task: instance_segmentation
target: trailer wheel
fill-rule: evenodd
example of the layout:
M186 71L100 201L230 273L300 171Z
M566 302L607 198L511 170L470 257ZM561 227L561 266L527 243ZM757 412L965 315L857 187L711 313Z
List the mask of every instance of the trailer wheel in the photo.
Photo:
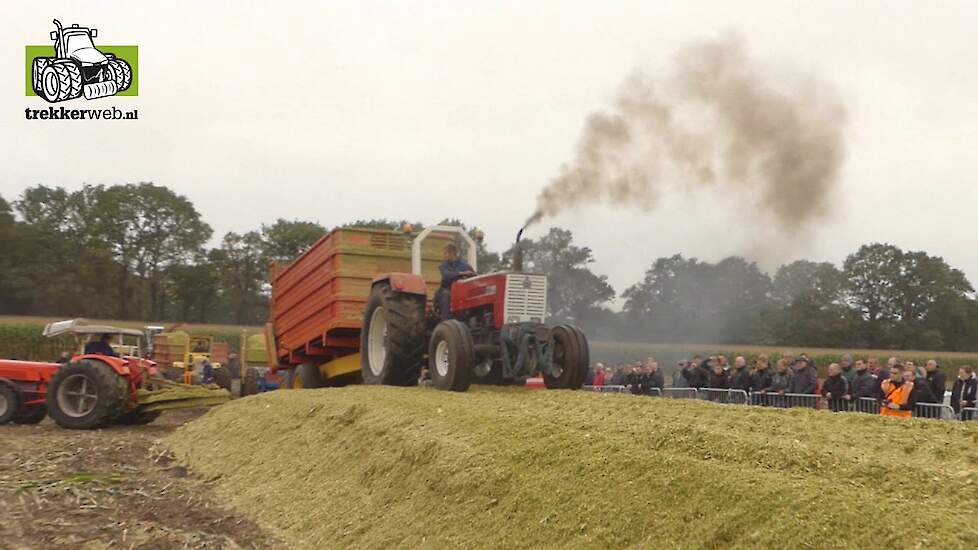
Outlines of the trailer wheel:
M424 331L424 296L394 292L387 284L379 284L372 290L366 306L361 334L361 373L365 384L381 384L407 386L416 385L419 378L425 346Z
M162 413L162 411L141 412L136 410L124 414L118 417L117 421L119 424L130 425L145 425L154 422Z
M221 388L231 392L231 377L230 373L224 365L213 369L213 382Z
M474 356L474 349L471 334L467 326L459 321L455 320L446 320L438 324L434 330L429 345L429 372L433 386L439 389L453 391L466 391L469 387L473 378Z
M254 367L249 367L245 372L241 385L241 397L258 393L258 387L260 375L259 370Z
M19 399L17 394L14 389L4 383L0 383L0 426L9 422L16 416L19 405Z
M19 413L13 418L13 422L17 424L36 424L41 422L47 415L47 410L45 405L41 404L30 407L29 409L23 412Z
M309 389L319 388L323 386L318 365L311 363L303 363L296 367L295 372L295 376L300 382L302 388Z
M553 354L551 371L542 373L545 386L549 389L566 389L575 388L579 377L580 360L582 353L575 328L566 324L553 328L552 335Z
M125 379L117 374L111 367L99 361L84 360L63 366L54 374L49 385L46 399L49 415L62 427L72 429L93 429L103 427L119 416L126 404L128 388Z

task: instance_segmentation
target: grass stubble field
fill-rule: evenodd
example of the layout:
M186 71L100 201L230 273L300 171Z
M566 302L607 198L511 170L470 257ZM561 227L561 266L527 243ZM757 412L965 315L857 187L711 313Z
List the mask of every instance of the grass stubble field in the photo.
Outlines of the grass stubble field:
M978 541L978 424L882 418L878 416L794 409L778 410L583 392L477 387L462 395L425 388L356 387L272 392L231 402L176 430L163 441L198 477L215 480L217 494L297 548L348 547L430 547L459 548L538 547L965 548Z

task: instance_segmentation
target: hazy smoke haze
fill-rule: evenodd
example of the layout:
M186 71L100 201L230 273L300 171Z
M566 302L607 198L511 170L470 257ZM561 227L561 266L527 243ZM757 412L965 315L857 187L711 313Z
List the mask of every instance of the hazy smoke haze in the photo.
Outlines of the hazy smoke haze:
M679 49L670 72L659 76L637 71L622 83L612 108L592 113L586 120L573 162L562 167L557 177L539 194L537 211L527 220L527 225L582 204L600 202L652 211L666 194L708 190L733 195L745 209L739 229L755 233L755 242L763 242L765 251L749 251L755 255L779 255L777 249L806 237L811 226L829 211L845 152L844 133L846 110L834 88L814 76L799 74L781 61L775 68L751 59L742 40L735 35L716 40L696 42ZM728 220L737 213L725 213Z

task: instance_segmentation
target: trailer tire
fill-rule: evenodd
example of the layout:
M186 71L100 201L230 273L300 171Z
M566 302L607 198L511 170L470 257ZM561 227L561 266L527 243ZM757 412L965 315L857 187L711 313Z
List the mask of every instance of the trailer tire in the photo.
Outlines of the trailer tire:
M162 411L141 412L137 410L123 414L117 418L117 423L125 425L145 425L154 422L162 413Z
M307 389L314 389L322 387L323 385L318 365L311 363L304 363L296 366L296 376L301 383L302 388Z
M254 367L249 367L245 372L242 380L240 393L242 397L259 393L258 388L260 374L258 369Z
M46 401L49 415L59 426L70 429L93 429L103 427L110 423L122 413L128 401L128 386L126 380L105 363L92 360L83 360L60 367L49 383ZM95 403L88 404L93 398Z
M31 407L25 411L17 414L13 419L13 423L25 425L40 423L47 415L47 410L45 405L41 404L42 405L36 405Z
M395 292L386 284L378 284L373 289L366 305L361 333L361 371L364 384L380 384L404 386L416 385L420 374L425 349L424 328L424 296Z
M213 382L221 388L230 392L232 383L230 373L224 365L213 369Z
M17 392L11 387L4 383L0 382L0 425L6 424L14 419L20 406L20 401Z
M433 387L444 390L465 392L470 387L473 376L474 360L474 348L471 334L467 326L458 320L446 320L438 324L433 331L429 346L429 362L428 369Z
M575 388L579 379L580 361L581 355L586 353L581 348L576 329L568 325L559 325L552 330L553 354L553 365L556 375L546 372L542 373L545 386L549 389L568 389Z

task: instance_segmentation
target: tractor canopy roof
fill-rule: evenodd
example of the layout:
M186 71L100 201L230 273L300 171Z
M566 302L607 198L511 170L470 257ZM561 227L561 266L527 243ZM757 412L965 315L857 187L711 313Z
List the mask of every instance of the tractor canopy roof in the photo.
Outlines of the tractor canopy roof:
M68 334L117 334L141 337L145 335L138 329L122 328L105 325L89 324L83 319L72 319L50 323L45 326L43 335L47 337L53 337Z
M106 56L95 47L92 41L88 29L80 28L68 28L63 31L65 43L65 55L83 63L97 64L107 62Z

